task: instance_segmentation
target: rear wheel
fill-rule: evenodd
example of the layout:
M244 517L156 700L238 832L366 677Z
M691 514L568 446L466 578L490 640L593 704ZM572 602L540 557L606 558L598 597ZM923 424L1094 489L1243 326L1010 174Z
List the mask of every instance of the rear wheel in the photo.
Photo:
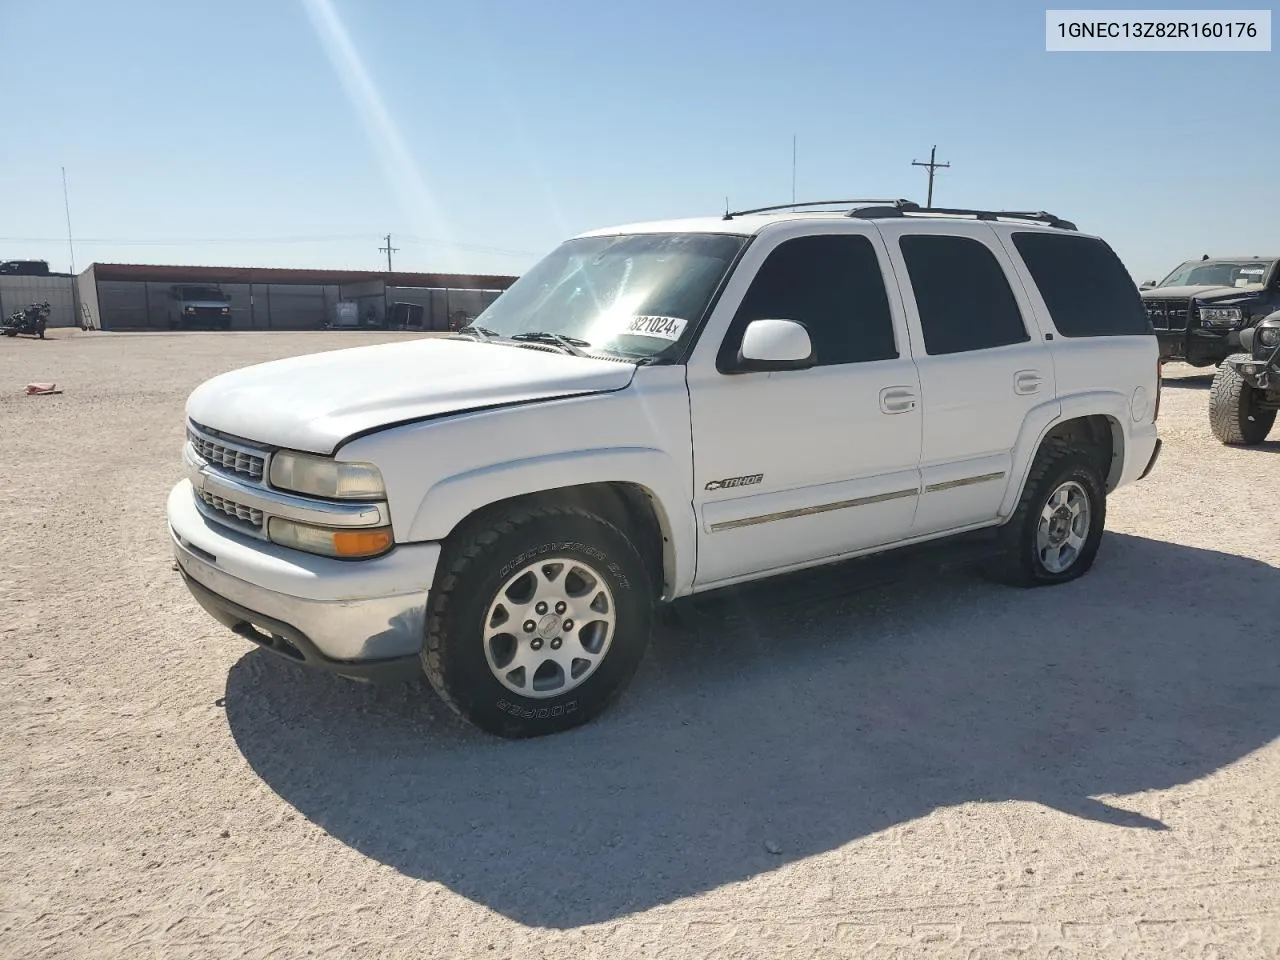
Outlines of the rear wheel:
M559 732L588 721L608 707L627 685L647 646L653 618L652 586L641 554L620 529L588 511L568 506L515 509L463 534L446 547L431 598L422 660L424 671L436 691L461 716L488 732L513 739Z
M999 553L987 572L994 579L1007 584L1027 587L1060 584L1080 577L1090 569L1098 551L1105 526L1106 504L1105 482L1098 469L1098 457L1085 450L1069 447L1061 441L1049 441L1038 453L1015 513L999 532Z
M1229 361L1250 359L1249 355L1241 353L1232 356L1217 369L1210 391L1210 426L1215 437L1224 445L1256 445L1265 440L1276 420L1276 411L1259 409L1262 392L1250 386Z

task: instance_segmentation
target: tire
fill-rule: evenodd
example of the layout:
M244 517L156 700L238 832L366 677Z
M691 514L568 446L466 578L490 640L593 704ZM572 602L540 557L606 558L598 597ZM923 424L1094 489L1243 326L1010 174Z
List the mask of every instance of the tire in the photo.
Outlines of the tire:
M1060 441L1048 441L1038 452L1014 515L999 529L997 555L986 571L989 578L1011 586L1032 587L1062 584L1083 576L1093 565L1105 527L1106 507L1105 481L1100 473L1097 456L1086 450L1071 447ZM1082 497L1088 516L1068 523L1065 533L1068 542L1053 542L1067 516L1060 513L1063 507L1071 509ZM1051 499L1063 498L1064 490L1067 500L1059 505L1059 518L1056 522L1047 520Z
M653 622L654 594L645 562L626 534L604 519L577 507L515 508L480 528L463 531L444 547L429 604L422 667L433 688L460 716L487 732L506 738L526 738L559 732L583 724L603 712L623 691L637 668L647 646ZM554 606L557 599L570 604L562 615L578 612L579 620L565 633ZM611 631L598 616L611 609L614 619ZM547 666L557 656L570 661L570 668ZM604 591L580 589L592 577ZM536 606L541 595L553 604L545 609ZM534 595L529 587L536 581L542 593Z
M1257 408L1257 390L1249 385L1229 362L1224 361L1218 369L1211 386L1209 418L1212 433L1224 445L1255 445L1264 441L1271 430L1276 418L1276 410L1264 411ZM1229 359L1250 360L1249 354L1234 354Z

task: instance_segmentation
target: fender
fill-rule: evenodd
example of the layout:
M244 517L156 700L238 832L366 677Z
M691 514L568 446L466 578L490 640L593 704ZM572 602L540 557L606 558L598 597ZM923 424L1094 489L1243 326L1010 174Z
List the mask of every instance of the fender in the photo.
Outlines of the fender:
M615 482L640 486L650 498L664 535L664 597L668 599L686 592L693 579L696 544L695 519L688 491L681 490L677 479L681 473L668 453L652 447L610 447L569 451L497 463L441 478L426 491L408 528L408 541L442 541L466 516L490 504L515 497L588 484Z
M1104 415L1111 421L1113 445L1113 458L1107 482L1108 490L1114 489L1122 473L1126 440L1125 427L1129 420L1129 400L1125 394L1114 391L1089 391L1060 397L1053 401L1033 408L1028 415L1013 451L1013 462L1011 475L1018 482L1009 484L998 515L1005 520L1014 512L1028 478L1035 455L1047 435L1060 423L1093 415Z

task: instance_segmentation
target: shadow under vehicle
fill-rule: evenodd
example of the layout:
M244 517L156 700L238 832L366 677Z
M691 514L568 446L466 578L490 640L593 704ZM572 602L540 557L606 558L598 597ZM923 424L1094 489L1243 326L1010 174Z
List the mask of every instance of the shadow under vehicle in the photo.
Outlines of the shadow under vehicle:
M1044 808L1029 823L1045 837L1070 837L1073 817L1122 830L1148 830L1153 850L1182 857L1177 802L1163 818L1157 800L1126 796L1193 783L1241 760L1280 737L1280 660L1274 652L1274 606L1257 602L1280 592L1280 570L1252 558L1109 532L1094 580L1056 590L1006 594L961 570L886 569L885 557L841 565L702 597L657 635L633 687L608 715L559 737L512 741L487 737L413 685L356 684L320 671L300 671L271 652L249 651L228 673L224 700L231 734L250 766L272 791L333 838L411 878L432 882L525 925L561 929L611 921L702 894L844 847L853 874L866 862L855 842L955 805L1020 800Z

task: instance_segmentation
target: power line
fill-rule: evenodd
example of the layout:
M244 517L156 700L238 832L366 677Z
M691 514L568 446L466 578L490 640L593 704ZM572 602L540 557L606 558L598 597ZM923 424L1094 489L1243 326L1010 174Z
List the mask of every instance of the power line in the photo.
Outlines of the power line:
M191 245L233 243L243 244L266 243L332 242L346 240L365 240L379 236L370 233L323 236L270 237L141 239L133 238L82 238L76 242L83 244L142 245ZM11 237L0 237L0 242L56 242L63 238L51 237Z
M387 256L387 272L392 273L392 262L391 253L399 251L399 248L395 248L391 246L391 236L389 232L385 237L385 246L378 248L380 252L385 252Z
M192 246L226 244L285 244L320 243L376 239L386 241L387 235L356 234L273 237L155 238L151 239L98 237L80 238L74 242L82 245L145 246ZM454 242L432 238L401 235L401 242L419 245L444 247L463 251L515 257L541 256L541 252ZM56 243L68 238L40 236L0 236L0 243ZM385 252L384 248L379 247L379 252ZM393 252L398 252L400 248L393 248Z
M949 168L949 162L941 163L936 162L936 144L931 149L930 159L927 163L913 160L912 165L924 167L928 167L928 193L926 207L932 207L932 199L935 171L940 168Z

